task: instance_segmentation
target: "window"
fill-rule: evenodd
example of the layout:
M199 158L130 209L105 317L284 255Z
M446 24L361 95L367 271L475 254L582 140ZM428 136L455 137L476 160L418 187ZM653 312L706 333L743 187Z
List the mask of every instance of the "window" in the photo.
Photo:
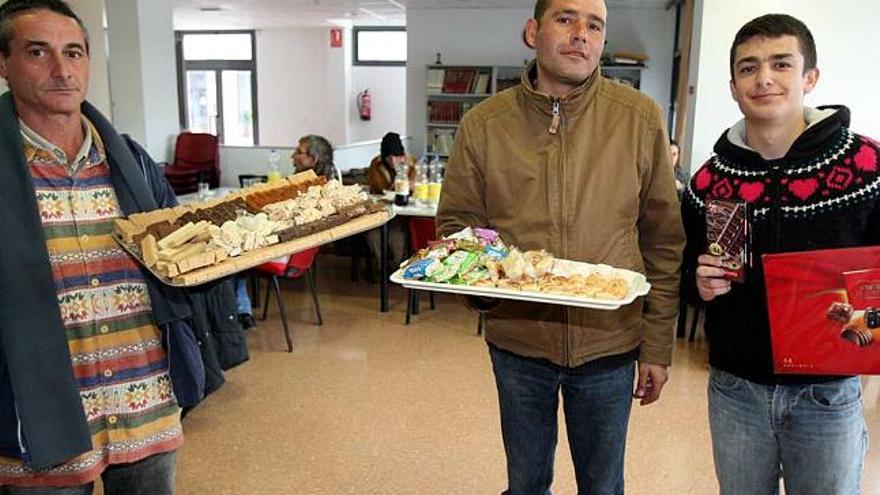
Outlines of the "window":
M354 65L401 66L406 65L407 43L407 36L405 27L364 27L354 26Z
M180 119L182 127L193 132L203 132L217 135L223 144L237 146L252 146L258 144L258 122L257 118L255 40L253 31L181 32L176 32L176 41L178 65L178 88L180 100Z

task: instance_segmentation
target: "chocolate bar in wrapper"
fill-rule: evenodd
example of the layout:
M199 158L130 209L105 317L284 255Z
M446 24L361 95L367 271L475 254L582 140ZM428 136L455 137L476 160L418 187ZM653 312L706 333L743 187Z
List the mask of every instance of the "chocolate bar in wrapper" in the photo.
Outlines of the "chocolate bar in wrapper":
M709 199L706 205L706 217L707 249L710 254L721 257L722 265L726 272L724 278L739 282L744 282L746 277L745 267L748 261L748 237L747 206L745 202L725 200Z

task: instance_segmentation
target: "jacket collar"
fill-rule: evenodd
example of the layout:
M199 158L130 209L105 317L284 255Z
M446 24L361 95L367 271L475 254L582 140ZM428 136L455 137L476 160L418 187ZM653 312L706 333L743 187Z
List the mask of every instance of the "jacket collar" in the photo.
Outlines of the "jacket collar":
M552 105L554 101L560 102L564 118L570 119L580 115L590 104L595 98L599 88L601 67L597 67L588 78L565 97L554 97L546 93L539 92L534 85L537 78L537 62L533 59L523 71L521 78L521 87L527 101L541 112L548 116L552 115Z

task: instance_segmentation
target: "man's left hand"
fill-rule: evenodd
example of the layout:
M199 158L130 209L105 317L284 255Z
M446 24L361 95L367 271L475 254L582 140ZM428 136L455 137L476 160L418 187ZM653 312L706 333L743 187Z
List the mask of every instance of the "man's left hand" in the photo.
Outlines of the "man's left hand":
M667 367L664 365L645 363L638 363L638 382L637 387L632 396L636 399L640 399L640 406L648 405L658 400L661 394L663 387L668 379Z

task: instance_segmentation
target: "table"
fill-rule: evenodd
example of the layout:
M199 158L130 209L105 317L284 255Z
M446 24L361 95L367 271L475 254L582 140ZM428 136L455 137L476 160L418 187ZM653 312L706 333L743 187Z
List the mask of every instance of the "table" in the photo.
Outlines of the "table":
M425 206L417 206L410 204L411 205L404 206L392 205L392 209L396 215L404 216L425 217L435 217L437 212L437 205Z
M411 204L406 206L400 206L391 204L390 208L393 215L381 228L380 247L381 245L380 262L380 312L389 312L388 297L388 287L390 274L387 260L388 256L388 246L389 242L388 225L394 216L427 217L436 217L437 205L427 206L416 206ZM374 197L380 199L386 199L382 194Z
M200 201L217 199L239 190L237 187L228 187L222 186L211 190L210 191L210 195L204 198L200 198L197 192L180 195L177 196L178 203L182 205Z

